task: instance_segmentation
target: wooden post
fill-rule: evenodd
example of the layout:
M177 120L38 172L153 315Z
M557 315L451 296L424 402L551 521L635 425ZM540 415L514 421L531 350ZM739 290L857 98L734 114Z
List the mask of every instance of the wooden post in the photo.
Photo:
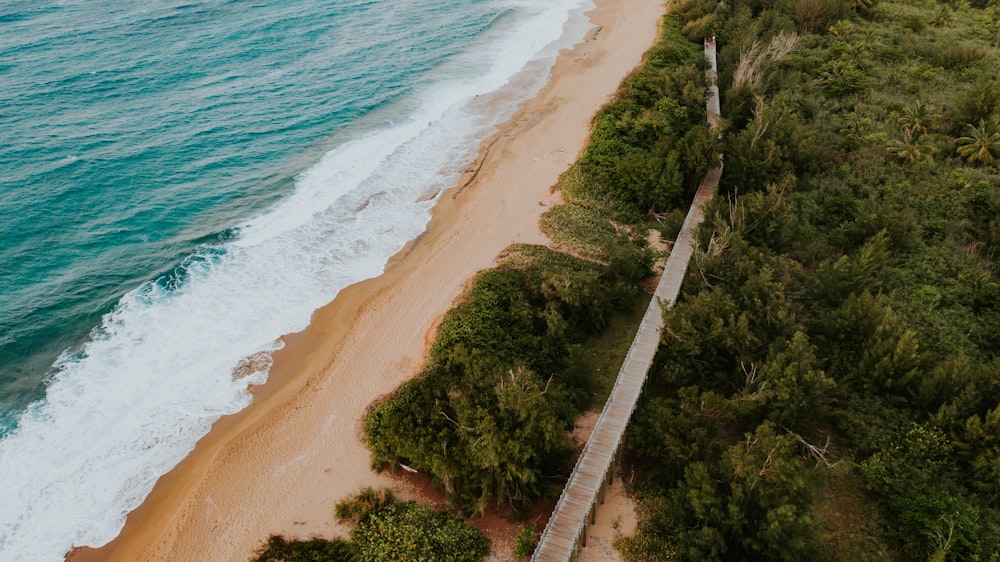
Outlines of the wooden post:
M586 549L587 543L587 526L585 521L583 526L582 533L582 547Z
M591 523L592 524L596 524L596 510L597 506L596 501L592 506L590 515Z

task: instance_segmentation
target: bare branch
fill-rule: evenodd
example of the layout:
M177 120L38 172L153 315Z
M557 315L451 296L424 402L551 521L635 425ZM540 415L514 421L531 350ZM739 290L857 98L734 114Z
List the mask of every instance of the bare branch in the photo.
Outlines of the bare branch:
M816 446L807 442L800 436L796 434L797 440L805 449L807 453L818 461L823 463L827 468L831 469L838 465L841 461L832 462L826 457L830 443L830 437L827 436L826 442L822 448Z
M757 367L756 363L751 363L751 368L749 372L741 359L740 364L743 371L746 376L746 386L750 386L755 382L757 373Z
M453 423L457 427L460 429L471 432L476 430L474 428L461 425L461 424L446 414L443 410L439 410L439 413L449 421Z

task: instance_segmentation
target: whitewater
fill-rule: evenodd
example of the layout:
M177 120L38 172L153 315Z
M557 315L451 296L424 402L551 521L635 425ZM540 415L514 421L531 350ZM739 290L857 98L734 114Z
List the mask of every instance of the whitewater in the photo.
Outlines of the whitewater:
M542 86L556 53L583 38L588 0L355 0L266 4L231 0L108 2L14 0L0 9L0 312L0 561L60 561L72 546L102 546L119 534L128 512L143 502L158 478L183 459L218 418L248 406L251 386L266 382L271 353L281 347L281 336L305 329L313 312L350 284L381 274L392 256L425 230L434 203L474 159L481 142Z

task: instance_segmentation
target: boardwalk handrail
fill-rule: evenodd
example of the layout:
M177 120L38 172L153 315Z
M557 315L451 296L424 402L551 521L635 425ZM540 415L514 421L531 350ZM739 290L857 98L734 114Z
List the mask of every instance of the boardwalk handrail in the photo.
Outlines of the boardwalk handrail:
M531 561L546 562L567 562L575 558L582 536L585 542L588 515L593 519L598 497L612 472L614 460L620 449L626 427L635 408L658 345L663 322L663 307L669 307L675 302L693 251L695 229L703 219L702 207L710 199L718 184L722 169L721 165L709 171L699 187L664 269L663 274L623 363L610 395L548 522ZM708 122L714 127L719 121L718 89L715 83L716 67L715 37L705 40L705 52L711 64L708 73L710 93L707 103Z

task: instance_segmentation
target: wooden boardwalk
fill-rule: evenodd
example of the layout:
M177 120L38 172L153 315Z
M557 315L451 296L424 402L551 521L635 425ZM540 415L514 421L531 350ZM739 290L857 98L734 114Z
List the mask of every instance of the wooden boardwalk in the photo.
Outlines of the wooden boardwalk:
M711 170L702 181L666 264L653 298L644 315L608 400L541 536L532 560L540 562L567 562L575 559L581 547L586 545L587 520L594 522L598 501L603 502L606 488L613 478L614 466L620 452L625 430L638 401L648 372L659 344L663 320L663 306L670 307L676 300L692 254L694 243L693 232L703 219L703 205L713 196L723 169L719 167ZM716 58L714 38L705 42L705 52L711 63L710 74L711 93L708 102L708 121L714 126L718 121L719 111L718 90L715 86Z

